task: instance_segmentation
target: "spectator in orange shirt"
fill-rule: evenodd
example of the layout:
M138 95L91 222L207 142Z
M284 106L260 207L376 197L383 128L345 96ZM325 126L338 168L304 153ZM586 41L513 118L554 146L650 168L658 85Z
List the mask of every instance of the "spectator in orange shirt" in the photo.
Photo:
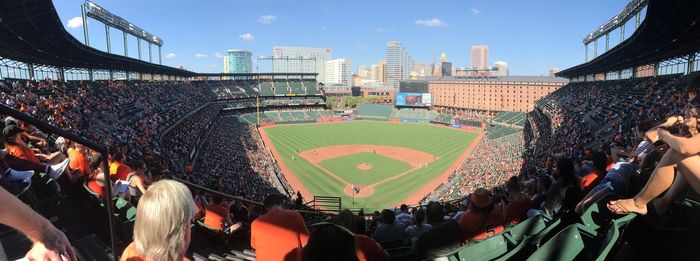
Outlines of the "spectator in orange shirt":
M301 253L303 246L309 241L309 232L300 214L295 211L283 209L284 197L278 194L267 196L264 201L264 205L267 213L257 218L251 225L251 245L256 251L256 256L258 260L279 260L292 261L301 260Z
M357 246L357 258L361 261L379 261L390 260L389 254L372 238L366 235L362 234L365 231L358 231L356 224L358 223L357 220L362 218L356 216L350 211L346 209L340 212L337 216L333 217L333 223L344 227L355 234L355 242Z
M75 172L78 172L80 176L85 176L91 173L90 166L87 159L86 155L87 151L83 146L75 142L67 141L69 148L67 149L67 153L70 160L69 169Z
M212 202L208 204L205 211L204 224L208 226L217 230L223 231L227 233L232 233L236 231L240 228L242 224L240 222L236 223L233 222L229 213L229 206L223 202L223 198L220 196L214 196Z
M493 201L491 192L483 188L478 188L470 195L470 203L467 211L462 216L458 222L460 228L462 232L462 236L464 241L475 239L484 239L503 231L503 216L500 208Z
M516 224L523 220L527 218L527 211L532 208L531 200L521 192L520 184L517 177L513 176L507 181L506 186L508 190L508 195L510 202L506 205L505 210L505 220L506 224Z
M123 251L120 261L175 261L188 260L185 255L191 240L191 221L196 211L196 207L189 189L180 182L169 180L163 180L153 184L141 199L141 206L137 208L136 219L134 227L134 241Z
M40 159L53 160L59 156L52 156L50 157L42 153L35 154L35 151L28 147L28 145L22 140L21 135L25 130L15 125L9 125L3 129L3 137L6 150L8 154L18 159L25 160L32 163L23 165L32 165L31 168L35 173L44 172L53 180L57 180L64 174L65 170L69 163L69 159L63 159L60 163L53 165L42 164ZM70 181L74 180L69 172L67 176ZM13 165L13 160L8 159L10 165ZM17 168L20 169L27 170L27 168Z
M114 182L121 180L125 181L128 179L128 175L133 171L127 166L121 162L126 159L125 155L121 152L116 152L111 154L110 161L111 161L110 166L110 179Z

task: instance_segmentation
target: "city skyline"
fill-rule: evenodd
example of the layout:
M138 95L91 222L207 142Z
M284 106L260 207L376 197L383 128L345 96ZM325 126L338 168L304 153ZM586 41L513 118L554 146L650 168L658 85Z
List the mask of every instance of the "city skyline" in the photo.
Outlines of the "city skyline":
M435 50L447 53L455 68L469 67L469 49L471 45L484 44L490 46L489 60L508 61L511 75L546 75L550 67L567 68L583 63L584 55L581 39L604 21L617 14L628 1L624 0L583 2L565 2L550 0L531 2L510 1L500 2L448 1L437 5L419 6L414 4L398 5L393 1L382 2L371 8L361 2L351 6L333 1L311 1L299 3L289 1L221 2L217 1L183 2L173 6L171 1L156 0L138 3L139 8L118 1L98 1L97 3L163 39L163 64L175 67L183 66L197 72L223 72L223 57L227 49L244 49L253 52L253 67L263 71L271 71L271 63L258 64L255 57L271 55L271 46L300 46L332 48L337 56L352 58L355 64L374 64L377 60L384 59L385 43L392 40L400 41L418 63L431 63ZM79 7L83 0L55 1L59 16L69 32L82 41L82 22L75 19L81 15ZM90 19L90 44L96 48L105 51L104 26ZM226 11L235 8L247 10L229 18ZM121 47L113 41L112 53L121 54ZM385 15L387 7L402 16ZM130 50L135 49L135 38L129 40ZM153 19L153 10L159 10L157 19ZM539 13L549 14L545 16L533 15ZM306 12L310 15L295 15Z

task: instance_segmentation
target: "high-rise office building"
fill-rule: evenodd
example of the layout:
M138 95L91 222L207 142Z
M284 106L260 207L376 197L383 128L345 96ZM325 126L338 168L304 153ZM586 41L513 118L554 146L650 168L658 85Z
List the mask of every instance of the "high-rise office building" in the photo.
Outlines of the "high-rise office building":
M274 46L273 49L273 62L272 69L274 73L318 73L317 80L319 82L325 83L326 79L325 68L326 70L326 61L330 60L331 54L332 52L330 48L289 47Z
M484 45L476 45L471 47L471 67L474 69L486 69L488 66L488 46Z
M503 61L496 61L493 66L495 70L492 73L493 76L508 76L508 70L507 63Z
M386 60L382 60L377 63L379 64L372 65L371 69L372 75L371 79L378 82L384 83L385 81L385 76Z
M441 64L442 76L451 76L454 74L452 74L453 72L452 63L448 62L442 62Z
M325 75L326 79L325 84L332 86L352 86L352 70L351 72L352 64L350 58L341 58L339 59L334 59L326 62L325 69Z
M391 41L387 43L386 69L385 72L385 86L391 86L397 88L399 83L399 81L407 79L409 76L413 66L413 61L411 57L405 50L401 43L397 41Z
M371 76L371 67L367 67L366 65L359 65L358 68L357 73L359 77L366 78L370 78Z
M415 63L412 70L412 74L413 76L414 72L417 77L422 77L431 76L432 67L430 64L420 63Z
M252 54L250 51L240 50L228 50L226 55L224 57L224 73L252 73Z

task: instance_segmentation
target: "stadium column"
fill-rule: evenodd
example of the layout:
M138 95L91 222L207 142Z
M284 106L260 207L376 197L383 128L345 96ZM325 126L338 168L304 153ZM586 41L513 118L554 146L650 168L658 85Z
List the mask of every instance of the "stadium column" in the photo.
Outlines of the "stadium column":
M137 45L138 59L141 60L142 60L141 51L141 38L137 37Z
M152 45L149 41L148 43L149 61L150 62L152 63Z
M622 23L621 27L620 25L620 41L619 41L620 43L624 41L625 35L625 23Z
M105 24L106 42L107 48L107 52L111 54L111 48L110 33L109 25Z
M87 18L86 14L85 5L81 5L82 21L84 36L84 42L86 46L90 46L89 42L89 38L88 27Z
M609 33L610 32L606 33L605 38L605 51L607 52L609 49L609 40L610 36Z
M696 62L697 53L693 53L688 56L688 60L687 65L686 74L689 74L694 71L693 70L695 66Z
M63 67L57 67L58 71L58 76L57 74L58 81L65 81L65 71Z
M593 59L597 58L598 54L598 40L597 37L594 41L594 48Z
M32 80L35 80L34 77L35 76L34 65L30 63L28 63L27 66L28 76L29 76L28 78Z
M158 46L159 58L159 64L163 65L162 64L162 46L160 45Z
M637 12L635 16L635 30L639 27L640 23L640 12Z
M124 56L128 57L128 50L127 33L124 31L122 31L123 35L124 49Z
M585 57L585 61L583 62L588 62L589 58L588 57L588 43L587 43L585 44L584 45Z

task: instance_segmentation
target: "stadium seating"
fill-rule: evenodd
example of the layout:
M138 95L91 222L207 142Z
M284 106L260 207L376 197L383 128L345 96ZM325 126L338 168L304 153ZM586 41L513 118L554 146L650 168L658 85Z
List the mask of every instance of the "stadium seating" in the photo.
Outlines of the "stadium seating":
M380 120L388 120L389 117L392 111L392 107L390 105L380 104L363 103L358 106L358 117L365 119Z

